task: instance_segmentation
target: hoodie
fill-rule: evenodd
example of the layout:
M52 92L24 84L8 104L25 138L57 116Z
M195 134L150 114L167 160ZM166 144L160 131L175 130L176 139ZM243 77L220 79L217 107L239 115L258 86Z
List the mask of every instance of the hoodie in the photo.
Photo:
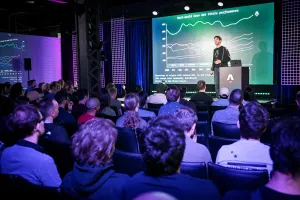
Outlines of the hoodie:
M127 175L116 173L113 169L113 165L109 164L98 166L93 167L88 165L82 165L75 162L73 170L69 173L64 178L61 186L67 188L71 188L75 190L81 197L85 197L91 200L105 199L107 200L112 199L117 200L123 198L123 192L125 184L130 180L130 177Z

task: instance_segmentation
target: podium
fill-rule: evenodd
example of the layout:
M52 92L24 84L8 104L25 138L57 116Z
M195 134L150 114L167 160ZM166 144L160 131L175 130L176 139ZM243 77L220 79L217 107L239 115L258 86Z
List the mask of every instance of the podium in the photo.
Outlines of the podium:
M220 88L224 87L228 88L230 92L235 89L241 89L243 90L248 84L249 86L249 67L220 67L220 74L219 78Z

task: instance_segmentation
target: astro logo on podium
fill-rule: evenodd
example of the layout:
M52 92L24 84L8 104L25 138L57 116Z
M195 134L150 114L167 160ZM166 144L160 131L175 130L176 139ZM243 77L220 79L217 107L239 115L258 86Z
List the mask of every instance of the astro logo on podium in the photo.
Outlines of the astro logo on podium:
M227 78L227 80L231 85L234 80L233 75L231 74L229 74Z

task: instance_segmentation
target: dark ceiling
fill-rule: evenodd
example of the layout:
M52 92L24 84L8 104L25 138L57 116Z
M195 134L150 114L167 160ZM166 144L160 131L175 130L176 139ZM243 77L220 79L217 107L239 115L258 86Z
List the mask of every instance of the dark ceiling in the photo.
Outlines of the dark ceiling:
M9 32L26 34L47 35L52 32L54 33L74 30L74 11L84 10L83 6L75 6L75 2L81 2L84 0L59 0L67 3L65 4L54 3L49 0L0 0L0 20L1 18L0 29L1 32ZM213 9L219 9L217 2L222 1L224 4L224 8L260 3L269 2L273 0L191 0L121 0L97 0L100 2L101 12L101 20L108 20L113 17L118 17L123 16L127 19L132 19L151 18L153 10L159 11L160 15L161 16L184 13L183 6L189 5L191 9L189 12L199 11Z

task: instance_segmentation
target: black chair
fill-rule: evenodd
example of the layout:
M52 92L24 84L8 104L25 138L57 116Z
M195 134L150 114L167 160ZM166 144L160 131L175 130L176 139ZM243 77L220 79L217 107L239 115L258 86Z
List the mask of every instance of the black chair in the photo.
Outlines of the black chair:
M211 136L208 139L209 152L210 151L212 157L212 161L214 162L216 161L216 157L219 150L223 145L228 145L233 143L239 140L233 139L224 138L215 136Z
M218 165L212 163L208 163L208 176L216 186L218 189L222 197L227 192L233 190L247 190L247 191L256 189L264 185L268 182L269 178L268 177L268 172L265 170L245 170L229 168Z
M213 131L214 135L215 136L227 138L234 139L239 139L240 137L240 130L237 126L237 124L227 124L219 122L212 122Z
M127 174L130 176L132 176L137 173L144 170L145 167L143 159L142 154L134 153L130 153L118 150L117 148L114 152L113 157L112 156L113 160L114 168L116 172L121 173Z
M115 124L118 118L117 116L111 116L103 114L104 113L97 112L96 115L96 117L108 119L114 122Z
M61 178L63 178L68 172L72 171L74 164L75 160L72 154L71 145L72 144L64 144L56 143L48 139L44 138L42 138L39 143L44 149L45 153L52 157L54 160Z
M210 116L212 117L216 111L221 110L223 110L227 108L227 106L210 106L209 108Z
M206 163L204 162L181 162L180 169L180 173L189 175L193 177L198 178L206 179L207 177L207 170Z
M148 107L147 110L150 111L154 112L157 116L160 108L161 107L165 104L156 104L148 103Z
M198 111L197 109L196 115L197 113L198 121L209 121L210 117L209 112L207 111Z
M196 124L196 130L197 138L197 142L206 146L208 146L208 136L210 135L209 132L209 125L208 121L197 121Z
M115 145L117 149L123 151L133 153L140 153L139 145L138 143L138 139L135 130L130 128L123 128L117 127L118 133L117 139L116 141L116 145Z
M17 175L0 174L0 185L1 185L0 189L1 199L5 199L3 200L10 199L45 199L46 196L47 198L48 199L61 199L60 191L58 188L54 187L49 187L37 185L31 183L22 177L18 175Z

